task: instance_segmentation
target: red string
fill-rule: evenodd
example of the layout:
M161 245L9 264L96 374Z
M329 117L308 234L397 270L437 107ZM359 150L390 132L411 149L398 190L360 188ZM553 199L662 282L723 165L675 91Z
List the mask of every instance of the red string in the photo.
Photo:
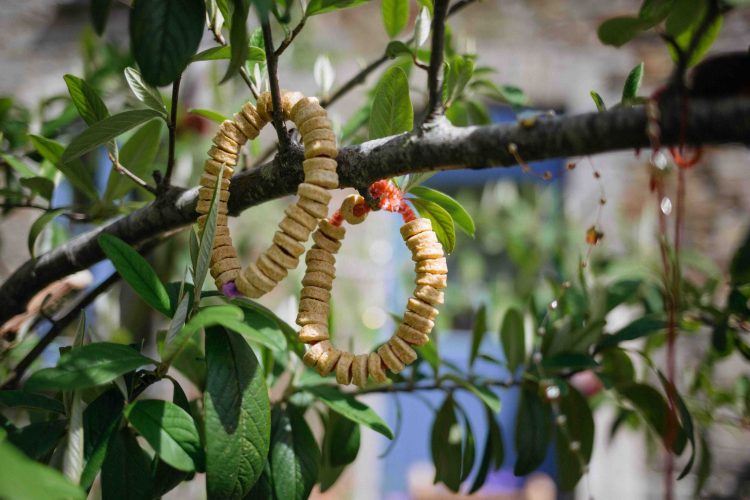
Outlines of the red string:
M395 184L388 180L380 180L372 184L368 189L371 196L378 200L378 208L401 215L405 223L416 219L416 215L401 192ZM355 216L359 217L371 211L372 209L365 200L353 206L353 212ZM343 216L338 208L329 219L332 225L339 226L343 223Z

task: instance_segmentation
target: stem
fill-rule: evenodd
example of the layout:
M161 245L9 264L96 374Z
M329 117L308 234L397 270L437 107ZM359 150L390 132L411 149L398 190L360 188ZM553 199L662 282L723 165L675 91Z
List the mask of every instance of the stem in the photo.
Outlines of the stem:
M279 149L282 153L289 150L290 142L283 119L283 114L281 104L281 97L278 78L278 59L273 47L272 33L269 20L267 14L261 14L261 25L263 34L269 80L269 85L272 97L273 109L272 117L273 125L276 131L279 143Z
M100 295L120 279L120 275L115 271L106 279L86 294L61 317L59 319L52 321L52 327L33 348L18 364L9 374L0 386L0 390L11 389L16 388L25 373L31 365L56 338L63 332L65 328L79 317L79 313L89 305Z
M275 50L274 54L277 59L290 45L299 34L305 25L307 17L303 15L301 19L290 34L283 40L279 47Z
M430 62L428 72L428 85L429 99L428 101L426 122L430 121L443 112L442 97L440 74L443 64L444 41L445 25L448 7L448 0L436 0L434 6L434 16L432 22L432 40Z
M252 94L257 101L258 96L258 92L254 85L244 64L240 69L240 74L242 78L245 82ZM219 44L223 46L227 45L226 41L221 33L211 30L215 41Z
M110 152L109 157L111 162L116 171L120 174L130 179L137 185L151 193L157 196L159 193L157 189L151 186L144 180L139 177L120 163ZM165 181L169 182L166 177L165 176Z
M167 164L165 174L159 186L159 194L164 193L171 185L171 178L174 166L175 160L176 130L176 125L180 84L181 82L181 76L180 76L173 82L172 89L172 94L170 118L168 125L169 135L169 147Z

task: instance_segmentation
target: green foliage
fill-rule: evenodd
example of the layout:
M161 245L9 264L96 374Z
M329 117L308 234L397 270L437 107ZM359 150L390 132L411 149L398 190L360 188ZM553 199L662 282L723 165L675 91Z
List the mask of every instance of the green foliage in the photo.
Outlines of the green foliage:
M309 0L305 13L306 16L313 16L357 6L366 2L369 0Z
M205 11L203 0L135 0L130 16L130 38L133 55L139 67L144 81L149 85L162 86L170 84L178 78L196 52L204 31Z
M99 244L105 254L111 261L117 271L122 277L146 303L166 316L171 316L171 305L166 290L153 269L148 262L129 245L115 236L104 233L99 236Z
M412 130L413 124L413 110L409 93L409 87L407 75L399 66L393 66L381 78L376 87L369 124L369 139L375 139L394 135Z
M525 475L533 471L540 466L546 456L551 439L551 413L549 408L542 400L536 391L531 388L524 388L521 393L516 420L515 445L518 454L514 469L515 475Z
M386 32L390 38L396 37L399 33L403 31L407 24L409 19L409 0L381 0L381 12Z
M644 63L642 62L632 69L627 78L623 89L621 102L626 104L636 99L638 91L640 88L643 77Z
M262 370L254 353L240 336L221 327L210 327L206 334L206 351L207 377L204 397L205 419L205 433L210 436L205 445L207 485L208 496L220 498L242 498L248 493L262 473L270 445L270 408L267 389Z
M420 217L426 218L431 221L433 231L435 232L439 241L447 254L452 253L455 247L456 239L454 220L449 212L439 204L429 200L420 198L416 198L410 200L418 212Z
M284 410L276 408L273 413L273 429L269 459L274 492L278 499L303 500L308 498L318 476L318 464L320 460L320 452L314 437L301 412L293 406L289 406Z
M305 391L313 395L332 410L338 413L342 416L354 422L366 426L390 439L394 438L393 432L382 419L369 407L352 396L341 391L336 387L322 386L305 387Z
M98 386L111 381L120 376L131 372L141 367L155 363L150 359L145 357L129 346L105 342L99 342L75 348L63 354L55 367L42 369L34 373L25 384L25 389L31 391L70 390Z

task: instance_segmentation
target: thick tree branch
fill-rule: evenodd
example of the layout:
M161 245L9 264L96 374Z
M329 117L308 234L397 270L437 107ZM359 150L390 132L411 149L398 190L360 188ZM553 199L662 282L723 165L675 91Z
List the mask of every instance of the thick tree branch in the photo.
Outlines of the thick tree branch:
M455 128L442 118L431 129L420 134L403 134L343 148L338 158L341 187L363 188L376 180L412 172L516 165L516 161L508 149L509 144L515 144L519 155L527 161L588 155L612 151L649 147L649 140L645 132L647 121L644 107L612 109L606 112L538 119L532 128L516 124L500 124L478 127ZM34 293L53 281L89 266L104 258L95 238L102 232L111 233L136 246L182 228L196 220L197 189L185 190L173 187L152 204L82 235L22 266L0 287L0 323L25 309L25 304ZM750 144L750 98L717 101L701 100L691 101L686 130L687 145L733 143ZM231 186L230 211L235 215L247 208L269 200L294 193L303 176L302 167L303 152L301 147L293 145L282 169L279 159L235 175ZM663 145L673 145L679 142L681 105L678 99L666 99L661 103Z
M428 71L428 94L429 92L426 121L429 121L438 115L442 114L443 109L442 100L442 93L440 75L443 65L444 40L446 19L448 7L448 0L436 0L434 4L434 15L432 23L432 37L430 61Z

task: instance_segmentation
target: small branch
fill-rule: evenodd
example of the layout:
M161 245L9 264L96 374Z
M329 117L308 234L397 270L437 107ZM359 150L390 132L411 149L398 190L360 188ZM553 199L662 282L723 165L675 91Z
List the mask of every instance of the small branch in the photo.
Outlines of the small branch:
M150 185L144 180L139 177L120 163L110 152L109 158L112 164L115 169L119 174L123 175L131 180L137 185L151 193L155 195L159 194L158 190Z
M301 19L290 34L285 38L277 49L274 54L277 59L290 45L299 34L304 27L306 22L307 17L303 15Z
M0 386L0 390L11 389L16 388L25 373L32 364L44 351L64 330L69 325L74 321L78 319L80 312L92 303L100 295L105 292L115 283L120 279L120 275L116 271L94 288L88 292L61 317L56 320L51 320L52 326L44 336L8 375Z
M283 153L289 150L290 144L289 137L283 119L283 114L281 104L281 96L278 78L278 60L273 48L272 34L269 20L267 14L261 14L261 25L263 34L269 80L269 85L272 96L273 110L273 125L276 131L279 143L279 150Z
M176 126L178 106L179 92L181 77L180 75L173 83L172 88L172 93L170 119L168 124L169 136L169 144L168 157L166 171L163 178L159 184L158 189L159 194L164 193L171 185L171 178L174 167L175 159L176 131Z
M443 61L445 26L448 6L448 0L436 0L434 4L434 16L432 22L432 39L430 61L428 72L428 88L429 96L427 110L426 123L443 113L442 94L440 75L442 69Z
M240 67L240 74L242 78L245 82L252 94L255 99L257 100L259 94L257 90L253 84L249 74L244 64ZM215 40L219 44L223 46L228 45L222 34L219 32L214 31L210 28Z
M389 60L388 56L384 52L382 56L372 61L345 83L328 98L321 101L321 105L324 107L330 106L354 88L366 81L367 77L383 64ZM476 1L477 0L462 0L451 6L447 14L446 19ZM412 37L407 40L403 43L409 45L413 42L414 38Z

